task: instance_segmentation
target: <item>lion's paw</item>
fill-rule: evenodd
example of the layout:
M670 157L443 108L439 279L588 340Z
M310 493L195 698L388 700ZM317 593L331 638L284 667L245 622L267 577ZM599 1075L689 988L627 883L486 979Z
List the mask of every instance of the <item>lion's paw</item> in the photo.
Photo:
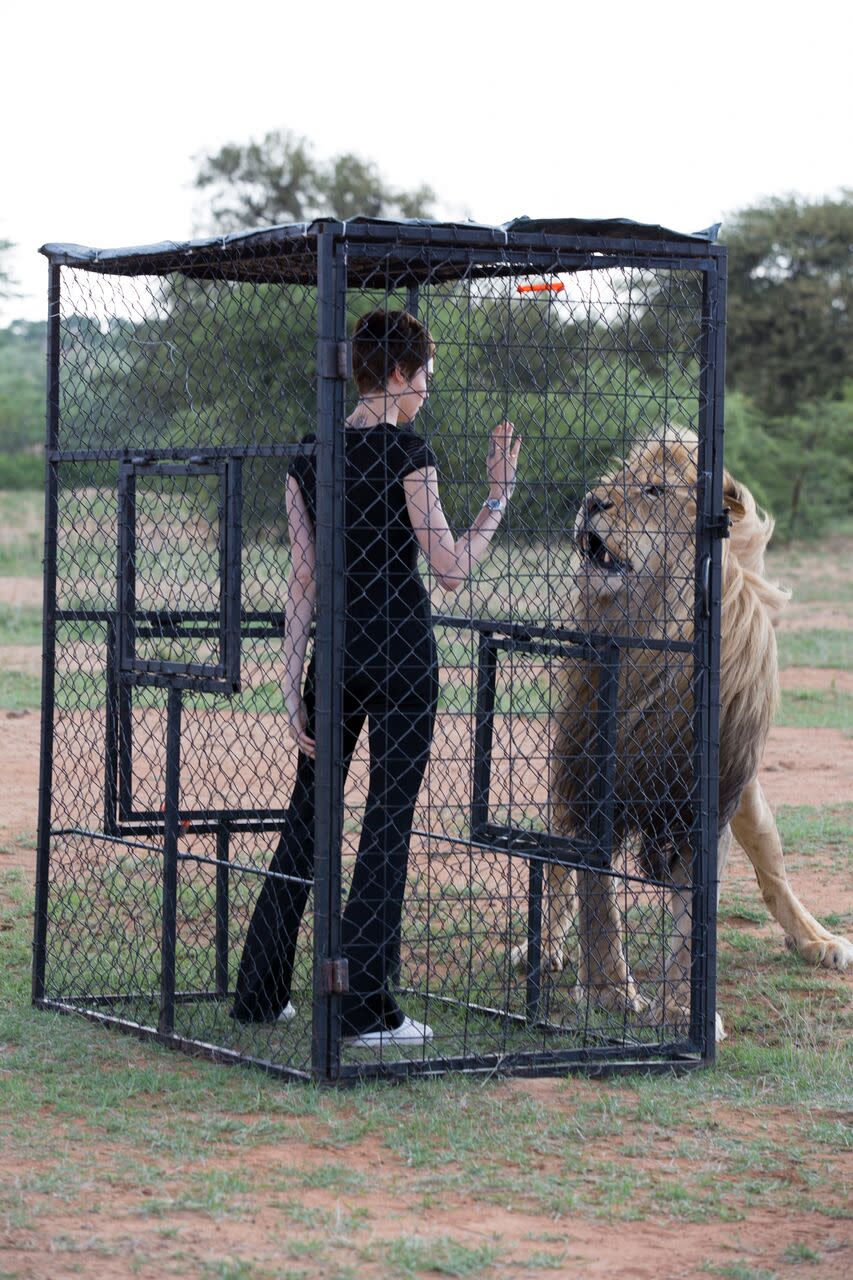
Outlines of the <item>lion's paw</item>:
M825 967L840 970L844 970L853 965L853 943L842 936L832 935L826 944L825 952L820 963Z
M689 1003L669 1000L665 1003L658 998L650 1003L644 1021L649 1025L664 1028L677 1034L688 1034L691 1020L691 1013ZM721 1015L715 1012L715 1042L719 1044L728 1037Z
M796 952L812 965L843 971L853 965L853 943L841 936L827 933L825 937L811 938L799 942L787 934L785 938L785 943L788 949Z
M572 991L572 996L575 1002L582 1005L590 1002L600 1008L621 1014L645 1015L650 1008L650 1002L638 993L633 983L619 984L614 982L609 984L591 985L577 982Z
M562 955L557 951L546 948L543 948L541 955L541 970L544 972L559 973L563 971L564 963ZM528 948L526 944L519 944L511 949L511 964L516 971L526 972L528 965Z
M659 997L650 1002L644 1021L649 1025L663 1029L676 1034L688 1034L691 1018L689 999L684 1000L668 997L665 1001Z

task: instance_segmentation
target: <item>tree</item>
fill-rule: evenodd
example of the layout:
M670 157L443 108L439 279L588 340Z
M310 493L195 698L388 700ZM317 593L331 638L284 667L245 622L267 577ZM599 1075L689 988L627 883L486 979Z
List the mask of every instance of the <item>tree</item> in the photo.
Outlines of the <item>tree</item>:
M43 443L44 435L45 353L46 322L16 321L0 330L0 454L30 449Z
M728 470L749 486L759 504L772 513L776 521L776 536L786 541L799 537L813 537L834 529L849 517L853 502L853 385L848 385L843 399L809 402L788 419L770 419L748 399L737 391L727 396L725 453Z
M838 198L810 203L798 197L776 198L737 213L722 237L729 246L728 381L733 388L748 395L766 414L789 417L810 400L842 398L846 381L853 376L853 276L849 251L853 242L853 190L843 190Z
M215 154L202 158L195 182L197 188L208 193L211 218L216 229L225 231L283 223L309 221L323 215L346 219L359 215L397 217L429 216L429 207L436 197L427 185L410 192L396 190L385 183L374 163L351 154L342 154L324 163L315 159L310 143L289 131L271 131L260 142L228 143Z
M15 282L14 278L4 264L4 258L14 246L12 242L5 240L0 240L0 298L13 296Z

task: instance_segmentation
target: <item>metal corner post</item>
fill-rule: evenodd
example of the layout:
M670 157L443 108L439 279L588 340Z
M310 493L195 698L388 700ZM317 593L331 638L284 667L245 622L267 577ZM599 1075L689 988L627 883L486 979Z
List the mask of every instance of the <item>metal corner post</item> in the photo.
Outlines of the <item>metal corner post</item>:
M182 704L182 690L173 685L168 688L165 793L165 816L163 846L162 885L161 945L160 998L158 1024L158 1033L169 1037L174 1033L176 976L178 869L178 845L180 821L180 747Z
M717 863L719 800L719 737L722 570L722 493L725 357L726 260L724 249L703 277L697 514L695 670L694 767L699 799L694 848L690 1038L702 1048L703 1059L710 1064L715 1060L716 988Z
M333 365L318 358L317 379L317 499L316 556L317 590L315 645L316 693L315 718L315 803L314 934L312 1072L317 1082L337 1078L340 1055L339 998L330 993L325 979L327 962L340 956L341 928L341 848L343 824L342 700L345 596L344 489L344 444L342 434L346 385ZM341 224L327 223L318 235L317 330L318 352L346 338L346 257L344 244L340 240Z
M59 445L60 389L60 309L61 267L51 262L49 269L47 350L47 378L43 606L42 694L37 849L33 952L32 997L34 1002L44 999L47 944L49 872L55 689L57 535L58 531L58 462L54 454Z

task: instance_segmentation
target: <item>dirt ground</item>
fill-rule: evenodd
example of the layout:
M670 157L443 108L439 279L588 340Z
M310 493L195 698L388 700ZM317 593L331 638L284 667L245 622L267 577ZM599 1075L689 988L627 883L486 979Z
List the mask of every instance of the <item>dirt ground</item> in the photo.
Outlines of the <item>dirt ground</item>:
M834 1223L823 1242L815 1241L814 1215L790 1214L782 1224L778 1211L758 1210L739 1222L665 1223L652 1219L614 1224L596 1217L553 1217L457 1197L438 1212L405 1203L406 1174L378 1144L363 1144L348 1149L348 1157L358 1168L375 1170L376 1181L370 1195L370 1220L374 1239L434 1239L437 1230L471 1250L498 1240L510 1247L524 1241L555 1241L547 1251L528 1243L526 1252L539 1254L531 1268L502 1261L492 1267L460 1270L439 1266L418 1270L417 1275L483 1276L514 1280L588 1280L696 1280L709 1274L741 1280L768 1280L781 1274L818 1280L848 1280L852 1249L844 1223ZM161 1215L157 1232L132 1209L130 1199L111 1193L100 1196L96 1229L69 1254L73 1270L59 1253L50 1258L25 1250L12 1249L2 1258L5 1266L25 1265L27 1270L4 1273L32 1280L64 1280L76 1273L102 1280L153 1279L168 1275L197 1276L196 1270L175 1271L177 1247L183 1257L241 1258L249 1242L260 1269L209 1269L204 1276L325 1279L329 1274L327 1261L318 1269L279 1269L288 1253L278 1208L260 1208L248 1219L209 1219L197 1213L178 1211ZM357 1254L335 1277L399 1280L415 1276L382 1263L360 1262ZM255 1148L241 1160L241 1173L250 1179L255 1168L265 1174L281 1150ZM788 1266L784 1272L766 1270L762 1263L781 1254L808 1256L820 1250L820 1264L805 1268ZM52 1217L51 1229L69 1243L80 1236L79 1216L60 1211ZM311 1189L300 1192L300 1203L308 1212L329 1213L330 1194ZM504 1089L534 1091L553 1107L556 1085L544 1090L540 1081L522 1085L505 1084ZM287 1145L287 1160L312 1165L312 1148ZM342 1218L356 1207L352 1196L336 1202ZM135 1253L133 1260L120 1256L130 1240ZM260 1244L277 1239L278 1247Z
M853 800L853 739L838 730L775 726L771 731L760 776L763 787L771 805L831 805ZM20 847L20 840L33 840L37 825L38 765L40 722L38 713L31 711L0 711L0 776L4 780L0 804L0 846L5 847L4 865L20 865L28 869L34 868L32 852ZM833 678L849 678L848 674L797 668L796 688L827 688ZM798 679L802 670L808 674L802 682ZM93 756L93 768L99 763Z
M371 1234L376 1240L408 1234L423 1238L449 1236L472 1247L499 1238L523 1255L526 1241L561 1237L562 1258L545 1270L512 1267L513 1280L544 1274L566 1277L623 1277L627 1280L677 1280L707 1273L753 1280L777 1275L776 1262L787 1250L792 1260L817 1250L819 1263L781 1266L781 1273L829 1279L853 1274L853 1238L843 1210L853 1164L849 1153L832 1152L837 1178L826 1218L815 1212L750 1205L737 1220L682 1221L672 1217L615 1223L579 1212L562 1215L558 1221L510 1204L491 1206L461 1195L418 1197L414 1173L398 1155L371 1137L346 1149L345 1162L371 1173ZM51 1233L72 1242L64 1258L46 1252L21 1229L0 1234L0 1273L40 1280L77 1273L104 1280L171 1275L177 1237L185 1256L254 1257L262 1275L283 1276L272 1242L299 1235L299 1227L284 1221L274 1202L260 1202L250 1216L217 1218L178 1209L140 1218L138 1190L113 1183L98 1186L98 1213L87 1223L78 1206L57 1204L51 1215ZM760 777L772 806L832 806L853 800L853 739L836 730L777 727L771 733ZM40 723L37 712L0 712L0 867L21 867L30 878L34 869ZM799 857L791 850L792 880L801 901L817 915L853 913L853 884L830 871L832 856ZM282 1146L238 1148L222 1165L248 1178L276 1163L307 1171L329 1160L329 1148L304 1125ZM510 1097L534 1098L551 1108L569 1111L609 1086L579 1078L569 1090L560 1080L513 1080L495 1087ZM762 1132L768 1139L784 1142L793 1113L782 1105L718 1115L719 1122ZM783 688L853 691L853 673L799 667L782 673ZM811 606L790 612L783 629L851 626L849 609ZM683 1135L676 1125L659 1150L625 1155L642 1171L678 1173L677 1142ZM734 849L722 901L735 896L760 906L752 870L743 852ZM318 1186L298 1192L305 1208L339 1215L352 1212L359 1198ZM809 1169L821 1158L817 1152L794 1151L784 1176L792 1188L808 1186ZM9 603L38 604L39 586L28 579L4 579L0 597ZM0 665L37 674L41 655L29 647L0 650ZM352 1258L348 1275L395 1278L390 1270ZM853 974L824 974L825 981L853 995ZM130 1239L134 1242L134 1258L98 1245ZM755 925L754 930L783 945L778 925ZM547 1170L548 1158L531 1153L531 1166ZM255 1276L255 1271L234 1270L227 1277Z
M808 1274L829 1278L850 1275L853 1246L848 1224L834 1216L822 1220L813 1213L750 1208L740 1221L683 1222L648 1218L611 1229L600 1219L582 1214L561 1216L559 1222L517 1206L491 1206L456 1195L447 1202L438 1196L428 1208L406 1190L414 1175L397 1156L373 1138L347 1150L347 1162L371 1172L370 1224L372 1238L448 1236L472 1249L497 1238L524 1251L524 1241L561 1237L565 1242L547 1273L568 1277L622 1276L634 1280L665 1280L698 1275L696 1259L737 1260L736 1268L721 1275L765 1277L764 1263L787 1249L791 1257L818 1249L821 1263ZM263 1267L263 1240L290 1235L273 1203L261 1203L251 1216L213 1219L182 1210L157 1214L156 1224L140 1219L139 1194L120 1186L99 1187L99 1213L89 1235L100 1242L96 1253L88 1250L78 1208L57 1206L51 1217L51 1232L76 1243L66 1262L80 1261L84 1274L102 1280L157 1276L169 1270L171 1244L163 1233L166 1226L178 1235L185 1255L245 1256L248 1249ZM853 797L853 740L834 730L777 728L772 732L760 776L772 805L836 805ZM39 722L37 713L0 713L0 776L4 782L0 807L0 866L20 866L30 878L34 870ZM800 897L815 914L853 912L853 884L827 879L824 859L797 859L792 879ZM287 1166L308 1171L329 1159L325 1144L294 1137L282 1147L239 1149L221 1165L246 1177L286 1158ZM67 1274L59 1257L45 1255L17 1230L0 1243L3 1273L41 1280ZM578 1080L569 1092L558 1080L511 1081L497 1087L510 1093L539 1099L550 1108L569 1108L607 1085ZM357 1208L358 1198L319 1188L299 1191L300 1203L308 1210L346 1214ZM729 865L725 893L759 902L751 868L744 854L736 849ZM783 1139L792 1121L788 1109L761 1107L761 1127L767 1139ZM653 1176L671 1167L679 1130L661 1150L631 1161ZM836 1155L841 1206L850 1156ZM134 1239L137 1257L132 1266L122 1261L121 1240ZM789 1172L792 1184L803 1177L803 1154L795 1154ZM827 983L844 983L853 997L853 975L826 975ZM779 926L767 925L756 928L783 945ZM806 677L822 688L832 674L817 670ZM350 1274L373 1277L384 1273L368 1265ZM543 1273L512 1268L514 1280ZM536 1168L547 1170L547 1161L536 1160ZM807 687L799 670L797 687Z

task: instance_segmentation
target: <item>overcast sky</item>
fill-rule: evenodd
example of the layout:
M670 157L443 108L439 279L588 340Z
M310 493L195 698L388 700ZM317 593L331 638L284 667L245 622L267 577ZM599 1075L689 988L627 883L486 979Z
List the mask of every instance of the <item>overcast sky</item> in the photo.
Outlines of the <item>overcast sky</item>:
M320 159L348 150L375 162L388 182L408 189L426 182L437 192L437 214L499 223L517 215L629 217L689 232L767 196L795 191L816 198L853 184L851 18L838 0L791 4L724 0L715 5L621 0L579 5L541 0L507 5L468 0L291 3L148 0L143 4L81 0L70 3L7 6L2 19L4 53L0 99L3 138L0 236L17 244L8 264L17 277L20 296L0 309L0 321L45 315L46 263L35 251L45 240L118 247L192 236L203 212L192 184L198 157L230 141L244 142L280 127L310 139Z

